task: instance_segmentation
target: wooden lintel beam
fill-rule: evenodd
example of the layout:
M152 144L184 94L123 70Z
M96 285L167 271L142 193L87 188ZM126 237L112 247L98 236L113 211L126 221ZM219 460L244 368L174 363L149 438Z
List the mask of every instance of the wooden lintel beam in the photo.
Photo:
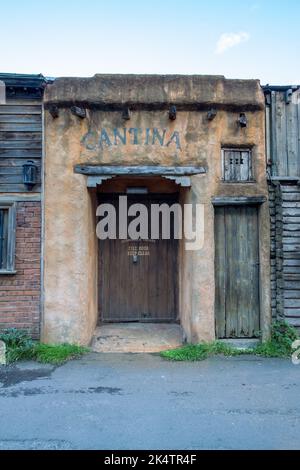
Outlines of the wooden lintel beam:
M212 202L214 206L235 205L256 205L264 203L267 199L266 196L246 196L226 197L219 196L221 197L214 197L212 198Z
M188 176L200 174L205 174L207 170L203 167L187 166L178 166L174 167L162 166L108 166L86 165L76 165L74 168L74 172L86 175L120 175L153 176L164 176L168 175L173 176Z

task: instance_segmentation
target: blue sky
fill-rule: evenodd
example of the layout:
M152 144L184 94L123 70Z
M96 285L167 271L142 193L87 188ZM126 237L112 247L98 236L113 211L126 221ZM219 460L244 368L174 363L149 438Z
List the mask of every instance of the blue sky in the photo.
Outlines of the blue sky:
M42 0L14 0L10 2L0 0L1 13L0 42L0 72L41 73L47 76L91 76L97 73L213 74L224 75L228 78L259 78L263 84L300 84L300 36L299 32L300 12L300 0L138 0Z

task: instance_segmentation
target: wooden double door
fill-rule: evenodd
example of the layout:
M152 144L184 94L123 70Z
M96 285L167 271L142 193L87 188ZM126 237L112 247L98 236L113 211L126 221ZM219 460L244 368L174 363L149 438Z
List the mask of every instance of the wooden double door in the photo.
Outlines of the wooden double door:
M215 300L216 334L217 338L251 338L256 337L260 327L259 277L259 246L258 223L258 208L254 206L228 206L215 208L215 273L216 295Z
M148 221L149 239L132 240L128 237L127 239L108 239L99 241L99 322L177 322L178 301L178 240L174 240L174 234L172 229L170 239L162 239L161 230L158 239L151 240L151 204L168 204L169 206L178 201L178 195L153 194L149 195L127 195L128 208L133 204L143 204L147 207L149 216ZM102 194L99 199L99 203L110 203L115 207L118 225L119 216L118 212L119 204L119 196ZM129 222L133 219L128 217Z

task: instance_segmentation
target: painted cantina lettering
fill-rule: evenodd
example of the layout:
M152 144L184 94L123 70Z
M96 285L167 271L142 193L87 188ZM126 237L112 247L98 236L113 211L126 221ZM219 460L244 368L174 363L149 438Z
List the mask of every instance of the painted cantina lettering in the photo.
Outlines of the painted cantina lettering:
M153 145L157 145L161 147L172 147L181 150L180 135L178 131L167 132L167 129L149 128L144 129L135 127L129 128L123 127L125 128L116 128L109 130L103 128L98 132L91 130L84 135L81 142L86 149L93 151L98 149L103 150L106 148L111 148L115 146L130 145L139 145L144 146Z

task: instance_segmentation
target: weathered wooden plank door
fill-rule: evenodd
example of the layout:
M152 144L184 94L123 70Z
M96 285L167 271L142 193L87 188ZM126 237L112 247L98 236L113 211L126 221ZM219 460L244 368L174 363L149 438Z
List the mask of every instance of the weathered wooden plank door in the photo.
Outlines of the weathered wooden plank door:
M103 322L173 322L177 320L177 277L178 273L177 264L178 241L173 238L164 241L161 237L156 240L104 240L99 242L99 280L100 284L99 301L99 319ZM169 206L178 200L173 196L159 195L135 196L128 196L128 208L131 204L140 203L145 204L149 209L151 203L161 204L166 202ZM118 209L118 197L109 196L105 198L101 197L101 202L110 202ZM150 220L149 216L149 237L150 235Z
M255 337L259 329L260 324L259 319L260 315L259 302L259 273L258 218L257 208L253 206L228 206L224 207L216 207L215 212L215 267L216 289L215 311L216 319L216 334L218 338L248 338Z

